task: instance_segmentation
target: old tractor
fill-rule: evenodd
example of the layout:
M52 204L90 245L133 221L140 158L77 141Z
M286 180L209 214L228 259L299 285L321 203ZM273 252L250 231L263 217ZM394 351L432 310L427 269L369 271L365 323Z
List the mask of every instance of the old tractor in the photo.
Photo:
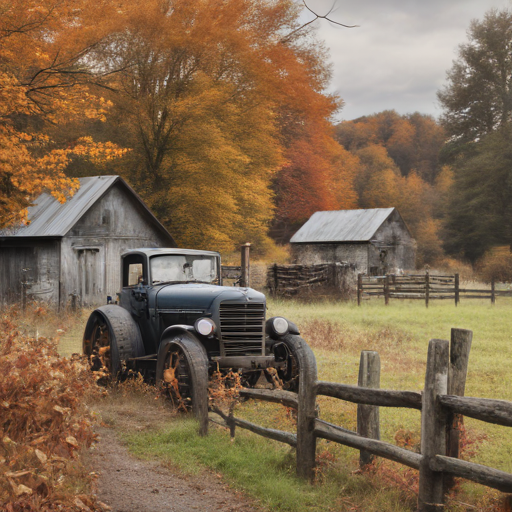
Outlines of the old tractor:
M213 373L234 370L239 373L245 386L253 386L262 374L282 381L284 390L297 391L299 371L295 354L304 342L296 325L282 317L266 318L266 300L264 295L250 288L222 286L220 255L216 252L181 249L133 249L122 255L121 276L121 288L118 304L108 304L93 311L86 325L83 341L83 351L88 357L93 370L106 370L114 378L131 371L139 372L149 381L161 383L198 415L198 410L208 406L208 379Z

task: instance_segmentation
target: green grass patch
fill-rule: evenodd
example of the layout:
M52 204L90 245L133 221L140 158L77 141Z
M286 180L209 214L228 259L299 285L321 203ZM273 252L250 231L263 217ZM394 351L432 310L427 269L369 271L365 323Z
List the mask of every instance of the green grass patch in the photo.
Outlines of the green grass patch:
M405 503L400 504L399 492L390 488L378 488L373 480L366 475L352 476L349 469L333 464L320 475L320 482L315 485L306 484L295 476L295 450L238 429L235 439L231 442L228 431L220 428L212 428L208 437L197 437L197 425L194 420L182 416L161 431L138 434L126 434L125 438L134 454L144 458L158 458L173 465L178 465L182 471L195 474L206 467L216 472L220 472L229 484L246 492L258 499L262 506L272 510L296 512L339 510L392 511L411 510Z
M381 358L381 388L419 391L423 389L428 343L431 338L449 339L452 326L474 331L466 390L467 396L512 400L512 383L509 370L512 357L511 300L500 298L494 307L482 300L463 301L458 307L446 302L432 302L428 309L419 301L393 301L386 308L381 300L367 301L360 307L352 303L328 302L309 304L291 301L269 301L268 316L282 315L297 323L316 355L319 379L356 385L361 350L377 350ZM269 510L290 511L402 511L415 509L417 480L417 472L383 460L369 473L358 473L358 451L321 440L317 449L319 469L316 485L305 484L295 478L295 452L288 447L239 429L231 442L228 430L212 426L209 437L199 438L195 421L187 417L178 416L144 431L125 429L123 435L131 451L141 457L157 458L186 472L195 473L207 468L221 474L229 484L250 494ZM512 429L466 419L467 437L464 458L512 473ZM380 408L381 438L395 444L407 435L420 442L420 413L415 410ZM294 417L282 406L253 401L237 405L235 415L265 426L294 432ZM496 492L472 483L462 483L447 505L447 510L458 511L472 509L497 510L502 496ZM356 405L325 397L319 397L320 418L353 430L356 426Z

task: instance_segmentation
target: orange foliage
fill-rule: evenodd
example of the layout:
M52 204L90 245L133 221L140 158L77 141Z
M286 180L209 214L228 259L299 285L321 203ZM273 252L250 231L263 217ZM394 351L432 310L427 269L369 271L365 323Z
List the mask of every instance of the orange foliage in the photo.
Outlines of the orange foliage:
M445 141L445 132L432 117L416 113L402 116L391 110L339 124L336 129L339 142L347 149L354 152L368 146L379 144L384 146L403 176L407 176L414 169L421 178L432 185L439 171L438 153Z
M310 29L297 30L300 24L300 6L287 0L178 0L170 4L149 0L140 11L137 0L131 0L124 4L123 22L126 28L112 33L108 43L99 47L94 57L108 70L123 69L114 79L118 93L109 96L115 105L111 129L120 144L134 149L127 161L114 170L125 176L137 189L180 244L229 251L238 243L250 240L258 249L270 245L266 234L275 210L279 219L291 220L302 219L316 209L338 208L356 204L350 174L340 162L346 154L334 140L329 118L339 106L339 99L324 93L329 76L326 56L321 43L315 40Z
M44 338L34 339L23 336L11 320L13 311L9 311L0 318L0 449L0 508L7 511L23 510L27 512L60 510L73 511L79 508L79 503L86 504L92 512L105 509L90 495L76 495L67 485L71 473L81 474L84 481L90 483L91 478L86 469L81 466L79 457L80 449L91 446L95 438L92 428L92 419L84 404L84 398L98 393L92 374L80 359L64 359L59 357L54 343Z
M317 211L349 209L357 207L357 194L354 187L354 180L358 167L358 159L345 150L332 138L329 125L324 122L319 125L315 124L304 130L305 134L299 137L290 139L286 154L287 162L279 173L276 181L277 201L277 209L276 216L277 220L292 223L303 222Z
M107 2L92 2L88 0L16 0L1 2L0 32L0 227L25 220L30 200L44 190L51 192L59 201L63 201L77 189L77 181L65 177L64 170L72 155L86 155L95 158L117 157L120 153L112 144L95 144L89 139L78 140L71 147L55 148L48 137L40 133L43 124L57 124L77 117L103 121L110 103L91 93L90 85L95 75L86 67L86 58L89 51L106 33L99 20L112 18L109 14L112 9Z

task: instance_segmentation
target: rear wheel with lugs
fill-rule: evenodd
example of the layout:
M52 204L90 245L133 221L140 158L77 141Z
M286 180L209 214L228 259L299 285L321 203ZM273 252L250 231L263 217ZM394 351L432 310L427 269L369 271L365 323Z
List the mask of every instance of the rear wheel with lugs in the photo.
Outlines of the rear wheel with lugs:
M119 306L113 305L108 305L96 309L89 318L85 329L83 341L83 352L89 359L91 370L98 372L99 377L105 380L111 377L117 378L121 373L125 363L129 358L144 356L144 350L140 331L128 311Z

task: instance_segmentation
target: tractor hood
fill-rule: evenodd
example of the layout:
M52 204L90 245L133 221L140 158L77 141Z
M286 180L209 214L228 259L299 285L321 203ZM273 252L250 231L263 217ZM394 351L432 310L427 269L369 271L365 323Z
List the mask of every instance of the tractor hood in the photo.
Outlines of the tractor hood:
M156 306L158 310L191 309L201 309L206 311L210 309L214 301L222 302L224 301L265 303L265 295L250 288L229 287L195 283L187 284L172 284L163 286L157 291L156 298Z

